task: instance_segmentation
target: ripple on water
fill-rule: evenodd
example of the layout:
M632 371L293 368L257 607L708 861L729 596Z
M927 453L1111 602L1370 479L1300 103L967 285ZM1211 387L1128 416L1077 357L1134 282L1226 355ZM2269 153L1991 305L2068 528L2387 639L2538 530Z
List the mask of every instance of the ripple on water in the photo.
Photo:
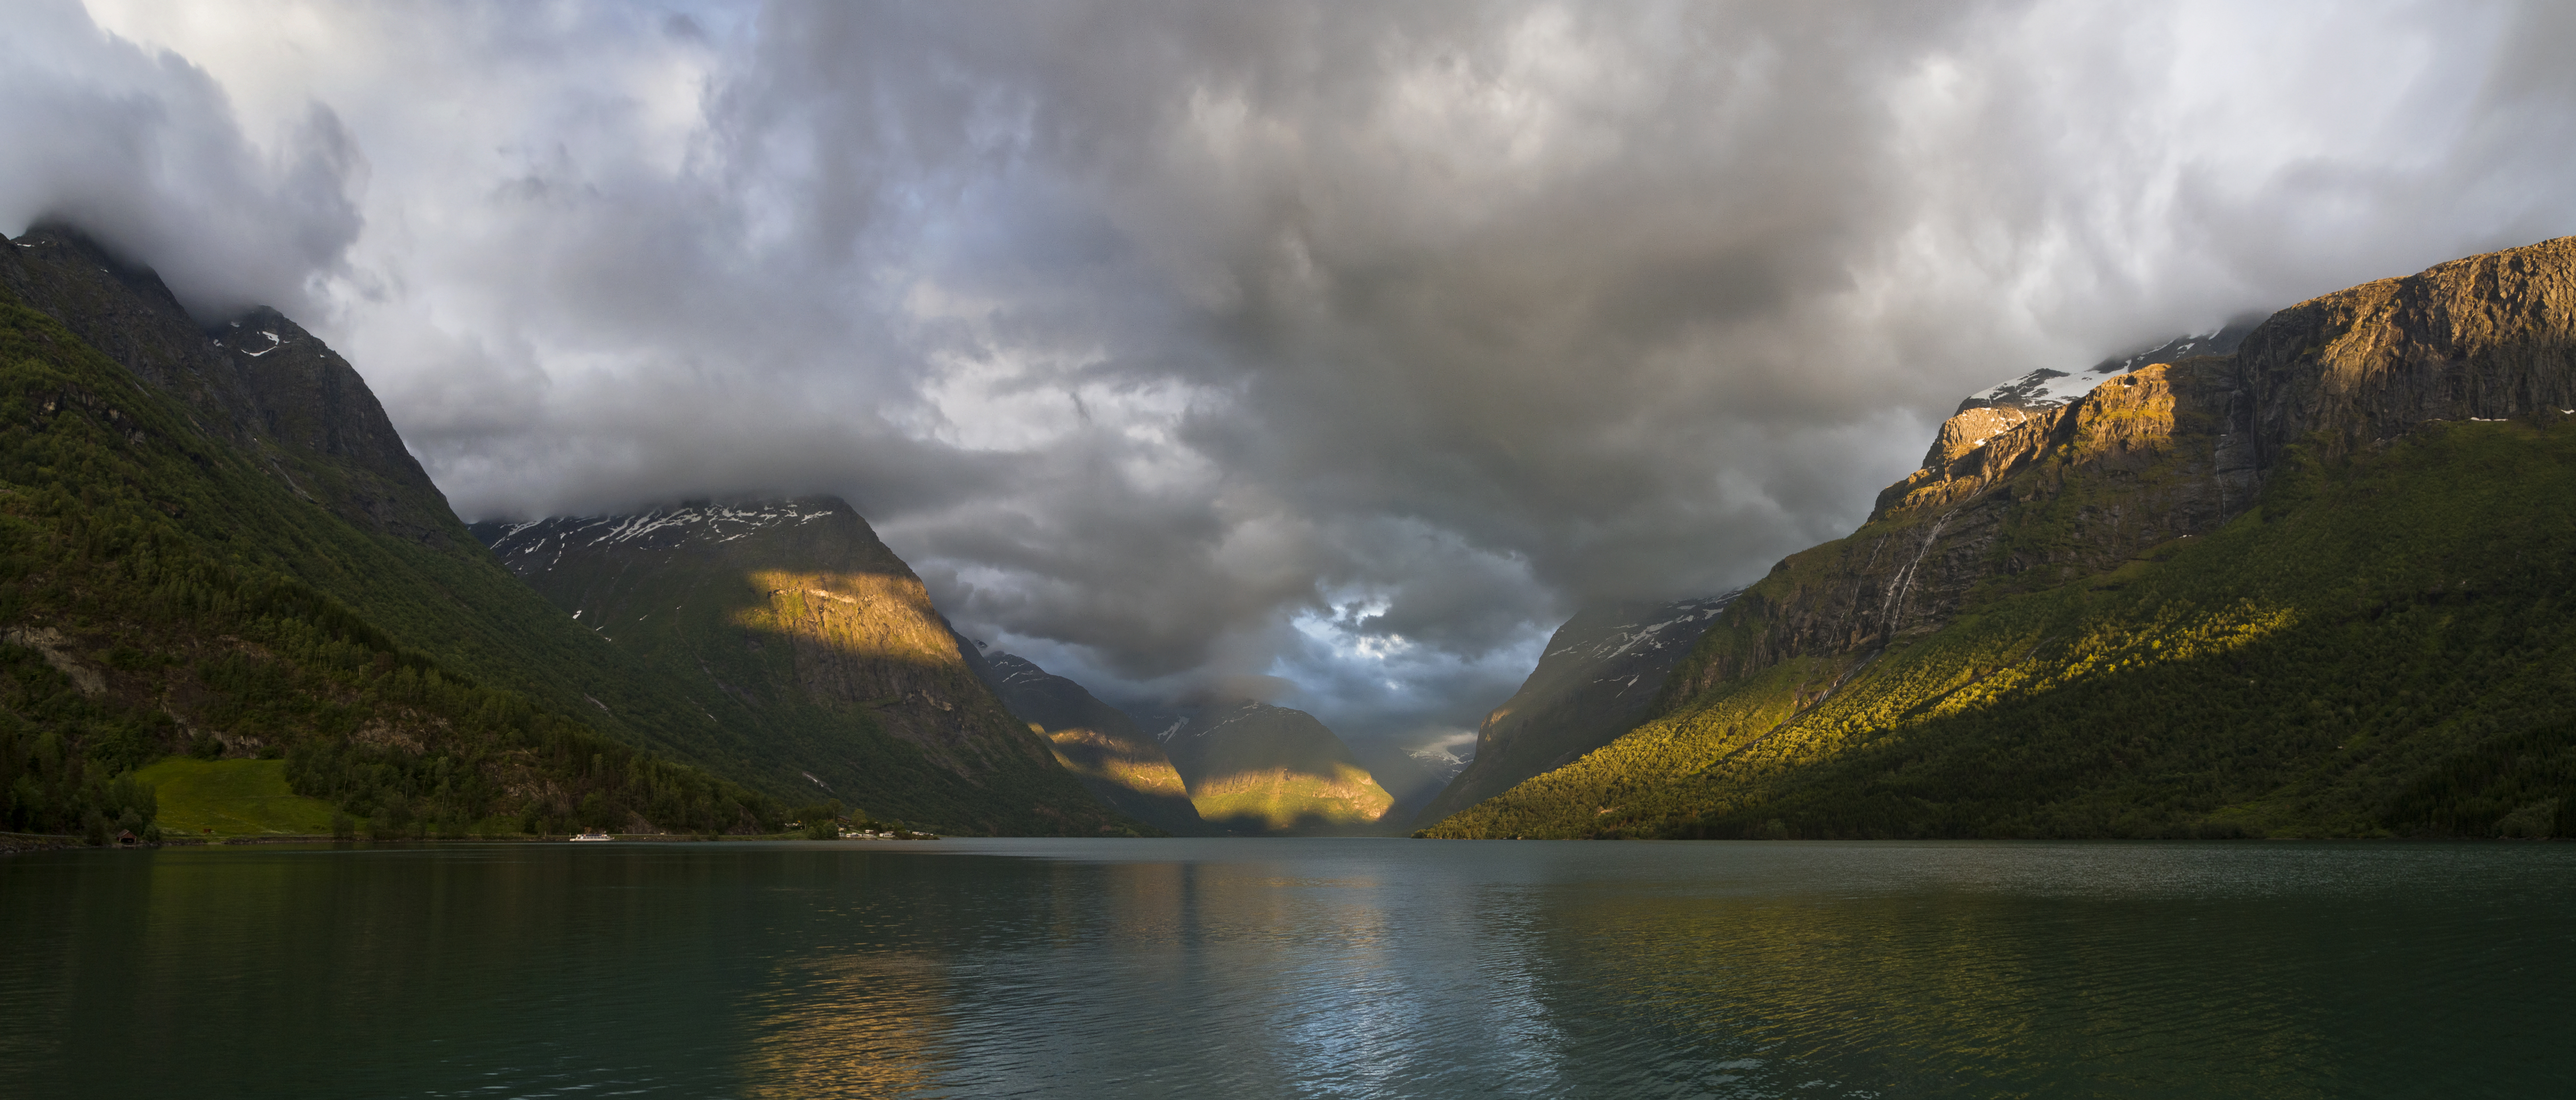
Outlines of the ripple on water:
M0 1063L29 1095L122 1091L494 1096L1420 1096L1518 1094L1681 1096L2344 1096L2546 1092L2576 1070L2559 1034L2576 948L2576 846L2347 844L1647 844L1171 841L954 841L907 846L737 844L209 850L48 854L0 860Z

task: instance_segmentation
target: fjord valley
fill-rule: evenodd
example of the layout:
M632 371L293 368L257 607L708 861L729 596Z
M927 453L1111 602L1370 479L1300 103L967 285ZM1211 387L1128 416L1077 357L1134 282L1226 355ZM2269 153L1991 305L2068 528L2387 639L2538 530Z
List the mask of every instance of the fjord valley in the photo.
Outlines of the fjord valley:
M948 833L1073 836L1370 834L1417 828L1426 837L1982 837L2547 836L2576 833L2576 727L2564 720L2576 467L2576 243L2560 239L2364 285L2078 371L2037 370L1960 403L1913 474L1885 490L1858 532L1788 558L1749 587L1704 598L1589 608L1559 627L1520 690L1489 714L1468 763L1416 814L1311 713L1222 695L1132 710L955 630L912 569L840 498L698 501L628 514L462 524L348 363L272 309L201 329L148 271L49 223L0 256L12 409L0 510L13 530L1 752L9 827L31 833L154 836L165 789L191 824L258 819L389 837L570 831L766 833L822 809Z
M2576 239L2561 238L2324 295L2181 350L2090 377L2044 371L1961 406L1916 472L1881 494L1868 521L1849 537L1791 556L1731 600L1664 680L1655 715L1601 748L1430 825L1421 835L1448 837L1889 837L2576 836L2576 727L2566 707L2576 646L2576 316Z
M2372 1100L2564 1094L2576 1059L2576 304L2576 5L2562 2L1442 3L796 0L458 2L16 0L0 29L0 1096L33 1097L1423 1098Z

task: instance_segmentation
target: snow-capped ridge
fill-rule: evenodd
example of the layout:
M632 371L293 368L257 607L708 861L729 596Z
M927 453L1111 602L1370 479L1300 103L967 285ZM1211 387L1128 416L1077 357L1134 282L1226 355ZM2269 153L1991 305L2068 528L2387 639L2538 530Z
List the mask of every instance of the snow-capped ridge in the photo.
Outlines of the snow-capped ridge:
M610 547L648 542L661 548L676 548L696 541L729 542L765 530L791 524L801 525L836 515L843 509L817 501L789 501L752 504L694 504L666 507L628 516L560 517L499 525L501 534L490 546L505 558L515 558L540 552L550 539L558 540L558 547Z

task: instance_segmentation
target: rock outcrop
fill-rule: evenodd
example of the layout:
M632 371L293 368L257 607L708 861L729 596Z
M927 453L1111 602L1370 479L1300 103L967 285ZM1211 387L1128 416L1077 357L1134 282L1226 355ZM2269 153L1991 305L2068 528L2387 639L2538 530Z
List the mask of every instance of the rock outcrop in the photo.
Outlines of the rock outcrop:
M2379 280L2300 303L2277 313L2250 336L2236 358L2239 389L2253 409L2256 463L2268 469L2293 444L2312 441L2326 458L2402 434L2417 424L2434 420L2505 419L2576 408L2576 372L2568 368L2576 349L2576 237L2452 261L2407 278Z

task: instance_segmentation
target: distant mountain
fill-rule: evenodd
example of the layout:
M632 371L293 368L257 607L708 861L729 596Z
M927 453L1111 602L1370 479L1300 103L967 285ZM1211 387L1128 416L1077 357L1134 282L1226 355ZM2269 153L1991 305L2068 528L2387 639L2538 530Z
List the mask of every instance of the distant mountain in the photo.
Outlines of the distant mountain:
M986 681L1012 713L1050 741L1058 761L1103 802L1125 814L1176 835L1197 835L1212 831L1191 804L1186 785L1159 744L1126 713L1098 699L1076 681L1049 673L1022 657L989 649L973 642L969 649L982 652Z
M1788 557L1726 607L1668 679L1669 709L1607 745L1437 822L1426 835L1733 837L2547 836L2576 834L2576 722L2570 722L2576 592L2576 238L2562 238L2358 286L2280 310L2240 337L2230 332L2177 348L2214 355L2132 357L2072 397L2010 386L1962 404L1915 474L1888 488L1855 534Z
M1201 819L1236 834L1372 832L1391 809L1394 799L1329 728L1305 712L1247 700L1219 701L1152 717L1161 724L1154 734L1183 780Z
M539 599L474 541L409 454L360 376L316 338L268 309L203 332L149 270L122 262L76 231L49 223L0 248L0 568L9 577L0 617L0 828L54 832L150 814L151 801L127 777L135 767L176 751L224 758L279 757L294 792L324 799L377 834L551 831L583 826L718 832L769 830L785 816L777 796L673 761L724 765L726 744L698 713Z
M1660 604L1619 604L1586 609L1567 621L1551 637L1536 668L1518 691L1488 715L1479 732L1471 761L1414 816L1417 823L1426 826L1534 776L1566 764L1628 731L1652 715L1668 673L1733 597L1734 592Z
M1411 830L1413 817L1438 794L1468 761L1438 750L1406 749L1394 741L1378 740L1352 744L1352 751L1360 763L1394 800L1379 824L1383 832L1399 836Z
M473 528L507 567L602 641L648 666L663 683L696 701L705 720L751 741L758 764L879 816L958 833L1091 835L1130 832L1135 824L1103 805L1058 763L1048 741L1018 721L976 674L975 657L934 607L921 581L847 504L833 497L795 500L681 505L634 515L477 524Z

